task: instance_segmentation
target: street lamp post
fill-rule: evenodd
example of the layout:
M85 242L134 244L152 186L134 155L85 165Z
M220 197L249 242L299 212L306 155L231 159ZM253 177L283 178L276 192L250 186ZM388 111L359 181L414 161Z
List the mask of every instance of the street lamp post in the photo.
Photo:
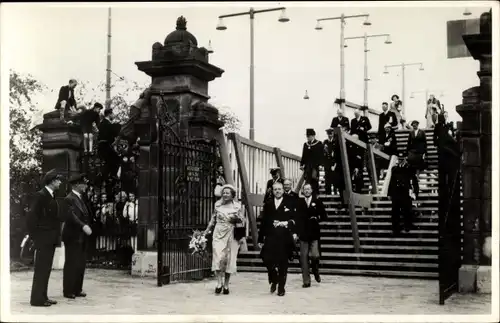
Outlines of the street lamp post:
M250 8L249 11L231 14L223 15L219 16L219 23L216 28L218 30L225 30L228 28L223 24L223 19L233 17L248 15L250 19L250 123L249 136L251 140L254 140L255 135L254 120L254 18L256 14L275 11L282 11L282 13L278 20L280 22L287 22L291 20L286 16L286 7L280 7L278 8L265 9L259 10L255 10L254 8Z
M405 116L405 68L409 66L415 66L420 65L419 70L422 71L424 70L423 63L401 63L403 64L389 65L385 65L384 75L385 74L389 74L388 69L397 67L401 68L402 86L402 91L401 96L403 104L402 107L402 115Z
M346 42L347 40L362 39L364 40L364 95L363 106L365 117L367 112L366 111L368 107L368 83L369 79L368 74L368 38L382 37L386 37L385 44L391 44L392 42L390 39L390 34L378 34L368 35L365 32L364 36L350 37L344 39ZM347 48L347 45L343 46Z
M339 101L340 109L344 111L345 105L345 69L344 54L345 40L344 35L346 19L353 18L360 18L364 17L365 19L363 25L370 26L371 24L368 19L369 18L369 14L352 15L348 16L341 14L341 16L335 17L323 18L317 19L317 24L315 28L317 30L321 30L323 29L320 23L321 21L332 20L340 20L341 24L340 33L340 96Z

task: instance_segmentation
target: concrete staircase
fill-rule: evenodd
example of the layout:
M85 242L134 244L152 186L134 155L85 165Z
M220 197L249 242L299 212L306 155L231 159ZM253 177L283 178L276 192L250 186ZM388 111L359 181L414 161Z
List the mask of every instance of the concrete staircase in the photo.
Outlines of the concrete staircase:
M340 203L340 197L334 196L319 195L327 208L328 220L321 225L322 231L321 247L322 251L321 274L367 275L371 276L400 277L434 279L438 277L438 237L437 152L432 139L432 133L430 129L427 133L429 167L420 174L420 190L419 199L413 209L419 214L414 219L415 229L407 233L403 233L402 237L393 237L391 227L391 201L386 197L374 195L371 207L366 210L356 208L358 226L361 248L361 253L354 252L349 210L337 211L337 207ZM264 272L265 269L257 251L253 251L253 242L250 237L248 241L249 252L240 252L238 260L238 271ZM406 151L408 132L397 132L398 148L400 153ZM300 272L300 267L297 259L291 264L290 272ZM368 193L370 182L367 171L365 171L365 193ZM324 184L321 177L321 186L320 193L324 192ZM379 191L382 185L380 180Z

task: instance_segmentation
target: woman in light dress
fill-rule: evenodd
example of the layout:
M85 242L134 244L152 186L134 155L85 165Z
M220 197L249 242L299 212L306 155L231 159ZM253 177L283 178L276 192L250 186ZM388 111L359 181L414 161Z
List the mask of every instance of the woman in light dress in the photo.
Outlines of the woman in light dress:
M227 184L222 187L222 198L215 203L214 213L205 233L206 235L213 231L212 246L212 268L217 278L217 285L215 289L215 294L220 294L222 291L224 295L229 294L229 283L231 275L236 272L236 265L239 246L239 241L234 238L234 231L236 224L244 222L242 206L236 199L236 189L231 185Z
M396 125L394 130L400 129L399 128L401 122L402 116L401 112L402 108L402 101L400 100L398 95L394 94L391 98L390 111L395 113L397 120L397 125Z

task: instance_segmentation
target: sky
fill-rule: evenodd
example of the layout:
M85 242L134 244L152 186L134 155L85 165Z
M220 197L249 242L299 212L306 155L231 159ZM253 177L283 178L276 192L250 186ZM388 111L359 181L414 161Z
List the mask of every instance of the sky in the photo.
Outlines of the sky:
M406 111L407 119L424 121L425 99L423 92L416 94L414 99L409 98L411 92L428 90L440 99L453 120L461 120L454 108L462 101L462 91L479 84L477 73L480 64L471 58L447 59L446 21L465 19L462 14L465 8L463 3L455 1L438 7L429 3L400 4L400 8L386 3L378 7L371 3L335 3L335 7L325 3L253 3L254 8L286 6L290 23L277 22L281 11L258 14L255 19L255 140L300 155L306 128L315 128L321 140L337 110L333 102L339 96L340 78L340 25L338 20L324 22L322 31L314 30L317 18L369 13L372 26L363 26L363 19L348 19L345 30L346 37L385 33L391 34L392 44L384 44L384 38L369 39L368 67L369 83L369 107L379 109L382 101L389 101L392 94L401 95L402 80L399 69L390 68L388 75L383 74L384 66L405 63L423 63L424 72L413 66L406 69ZM209 86L210 103L231 108L242 122L241 135L248 137L249 121L249 18L245 16L226 19L227 31L215 30L219 15L247 11L251 4L241 3L209 5L199 4L144 4L112 5L112 71L118 75L148 85L150 78L138 70L134 62L151 60L151 44L163 41L168 34L175 29L176 19L182 14L187 20L187 28L197 39L200 47L207 46L210 40L214 51L209 62L225 70L222 77L211 82ZM59 88L74 77L96 85L106 79L107 4L80 5L60 4L2 4L2 52L5 65L21 73L29 73L55 91L37 98L39 109L45 113L53 109ZM345 54L346 76L346 100L360 104L363 100L363 41L349 41ZM473 14L466 19L473 19L489 9L487 2L475 2L473 7L467 7ZM310 99L302 99L307 89Z

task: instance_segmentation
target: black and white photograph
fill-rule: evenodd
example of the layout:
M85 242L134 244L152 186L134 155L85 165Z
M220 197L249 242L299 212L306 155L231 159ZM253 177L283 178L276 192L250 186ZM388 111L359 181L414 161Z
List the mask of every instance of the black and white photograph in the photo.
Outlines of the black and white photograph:
M0 5L1 119L1 322L499 322L499 159L499 4L495 1L373 1L275 2L11 2Z

